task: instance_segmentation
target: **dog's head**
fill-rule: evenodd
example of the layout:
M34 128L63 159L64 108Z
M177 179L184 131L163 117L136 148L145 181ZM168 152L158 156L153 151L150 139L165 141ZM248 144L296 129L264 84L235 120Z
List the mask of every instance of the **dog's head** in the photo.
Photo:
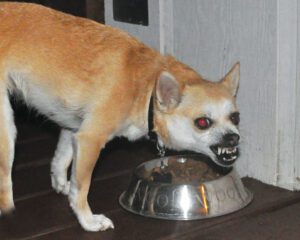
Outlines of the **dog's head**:
M191 69L177 62L173 64L168 70L161 73L157 81L155 91L155 111L154 118L156 131L161 142L169 148L177 150L187 150L205 154L209 156L216 164L223 166L231 166L235 161L239 154L238 146L240 137L238 128L239 122L239 112L236 105L236 98L239 82L239 63L235 64L226 76L220 81L215 83L204 80Z

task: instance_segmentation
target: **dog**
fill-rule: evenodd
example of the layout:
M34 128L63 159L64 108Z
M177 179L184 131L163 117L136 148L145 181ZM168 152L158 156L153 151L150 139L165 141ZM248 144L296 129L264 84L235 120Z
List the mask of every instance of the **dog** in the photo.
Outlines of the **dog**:
M112 221L103 215L93 214L87 201L92 172L101 150L114 137L123 136L132 141L148 134L148 111L151 99L153 106L153 130L157 135L159 145L176 150L187 150L205 154L220 166L231 166L239 156L239 113L236 103L236 95L238 90L240 74L240 66L237 62L228 73L218 82L208 81L192 69L171 56L162 56L155 50L146 46L133 37L117 29L82 18L76 17L34 4L1 2L0 10L0 117L2 121L0 125L0 208L2 214L14 209L11 174L14 156L14 147L16 132L9 98L11 94L23 100L26 104L60 125L62 129L51 166L51 175L52 187L58 192L68 196L70 204L82 227L88 231L99 231L114 227ZM72 162L71 180L67 180L67 171Z

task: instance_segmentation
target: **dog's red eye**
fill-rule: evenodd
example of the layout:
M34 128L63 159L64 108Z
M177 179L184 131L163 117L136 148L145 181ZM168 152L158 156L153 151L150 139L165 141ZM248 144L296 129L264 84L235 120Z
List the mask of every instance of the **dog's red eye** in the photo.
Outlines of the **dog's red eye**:
M195 124L199 129L203 130L209 128L212 124L213 123L211 119L204 117L200 117L202 118L199 118L195 120Z
M238 125L240 121L240 113L239 112L235 112L231 114L230 117L231 122L235 125Z

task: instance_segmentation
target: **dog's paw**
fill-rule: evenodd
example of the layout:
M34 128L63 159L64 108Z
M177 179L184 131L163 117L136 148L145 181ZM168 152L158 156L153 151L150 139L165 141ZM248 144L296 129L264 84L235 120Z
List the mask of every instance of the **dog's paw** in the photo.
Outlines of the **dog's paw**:
M5 208L0 208L0 218L4 216L4 215L8 215L12 214L15 210L15 207L13 201L9 206L5 206Z
M7 192L5 192L5 194L0 195L0 199L3 201L0 201L0 217L2 217L4 215L8 215L15 211L15 207L13 199L12 192L10 191Z
M91 217L87 218L79 218L79 221L82 227L87 231L97 232L98 231L104 231L110 228L114 229L114 226L112 221L108 218L101 214L99 215L92 215Z
M58 193L63 193L61 194L67 195L69 194L70 186L70 181L67 181L66 177L60 177L56 175L52 174L51 177L52 188Z

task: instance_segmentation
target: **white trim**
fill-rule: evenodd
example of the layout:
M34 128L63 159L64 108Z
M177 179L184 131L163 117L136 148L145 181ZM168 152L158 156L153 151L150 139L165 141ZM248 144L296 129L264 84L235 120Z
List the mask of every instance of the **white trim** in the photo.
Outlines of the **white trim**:
M300 47L300 24L299 22L300 18L298 18L297 21L298 25L297 26L297 67L296 88L296 125L295 132L298 133L295 140L295 146L294 144L295 152L295 182L294 189L300 190L300 146L300 96ZM297 1L297 18L300 11L300 3L299 5Z
M277 95L276 112L277 116L276 121L276 126L277 136L275 149L277 158L277 168L276 185L289 189L296 189L295 172L296 160L295 149L296 149L295 142L298 133L296 131L296 123L295 119L296 115L296 91L297 69L297 0L293 0L285 1L277 0Z

